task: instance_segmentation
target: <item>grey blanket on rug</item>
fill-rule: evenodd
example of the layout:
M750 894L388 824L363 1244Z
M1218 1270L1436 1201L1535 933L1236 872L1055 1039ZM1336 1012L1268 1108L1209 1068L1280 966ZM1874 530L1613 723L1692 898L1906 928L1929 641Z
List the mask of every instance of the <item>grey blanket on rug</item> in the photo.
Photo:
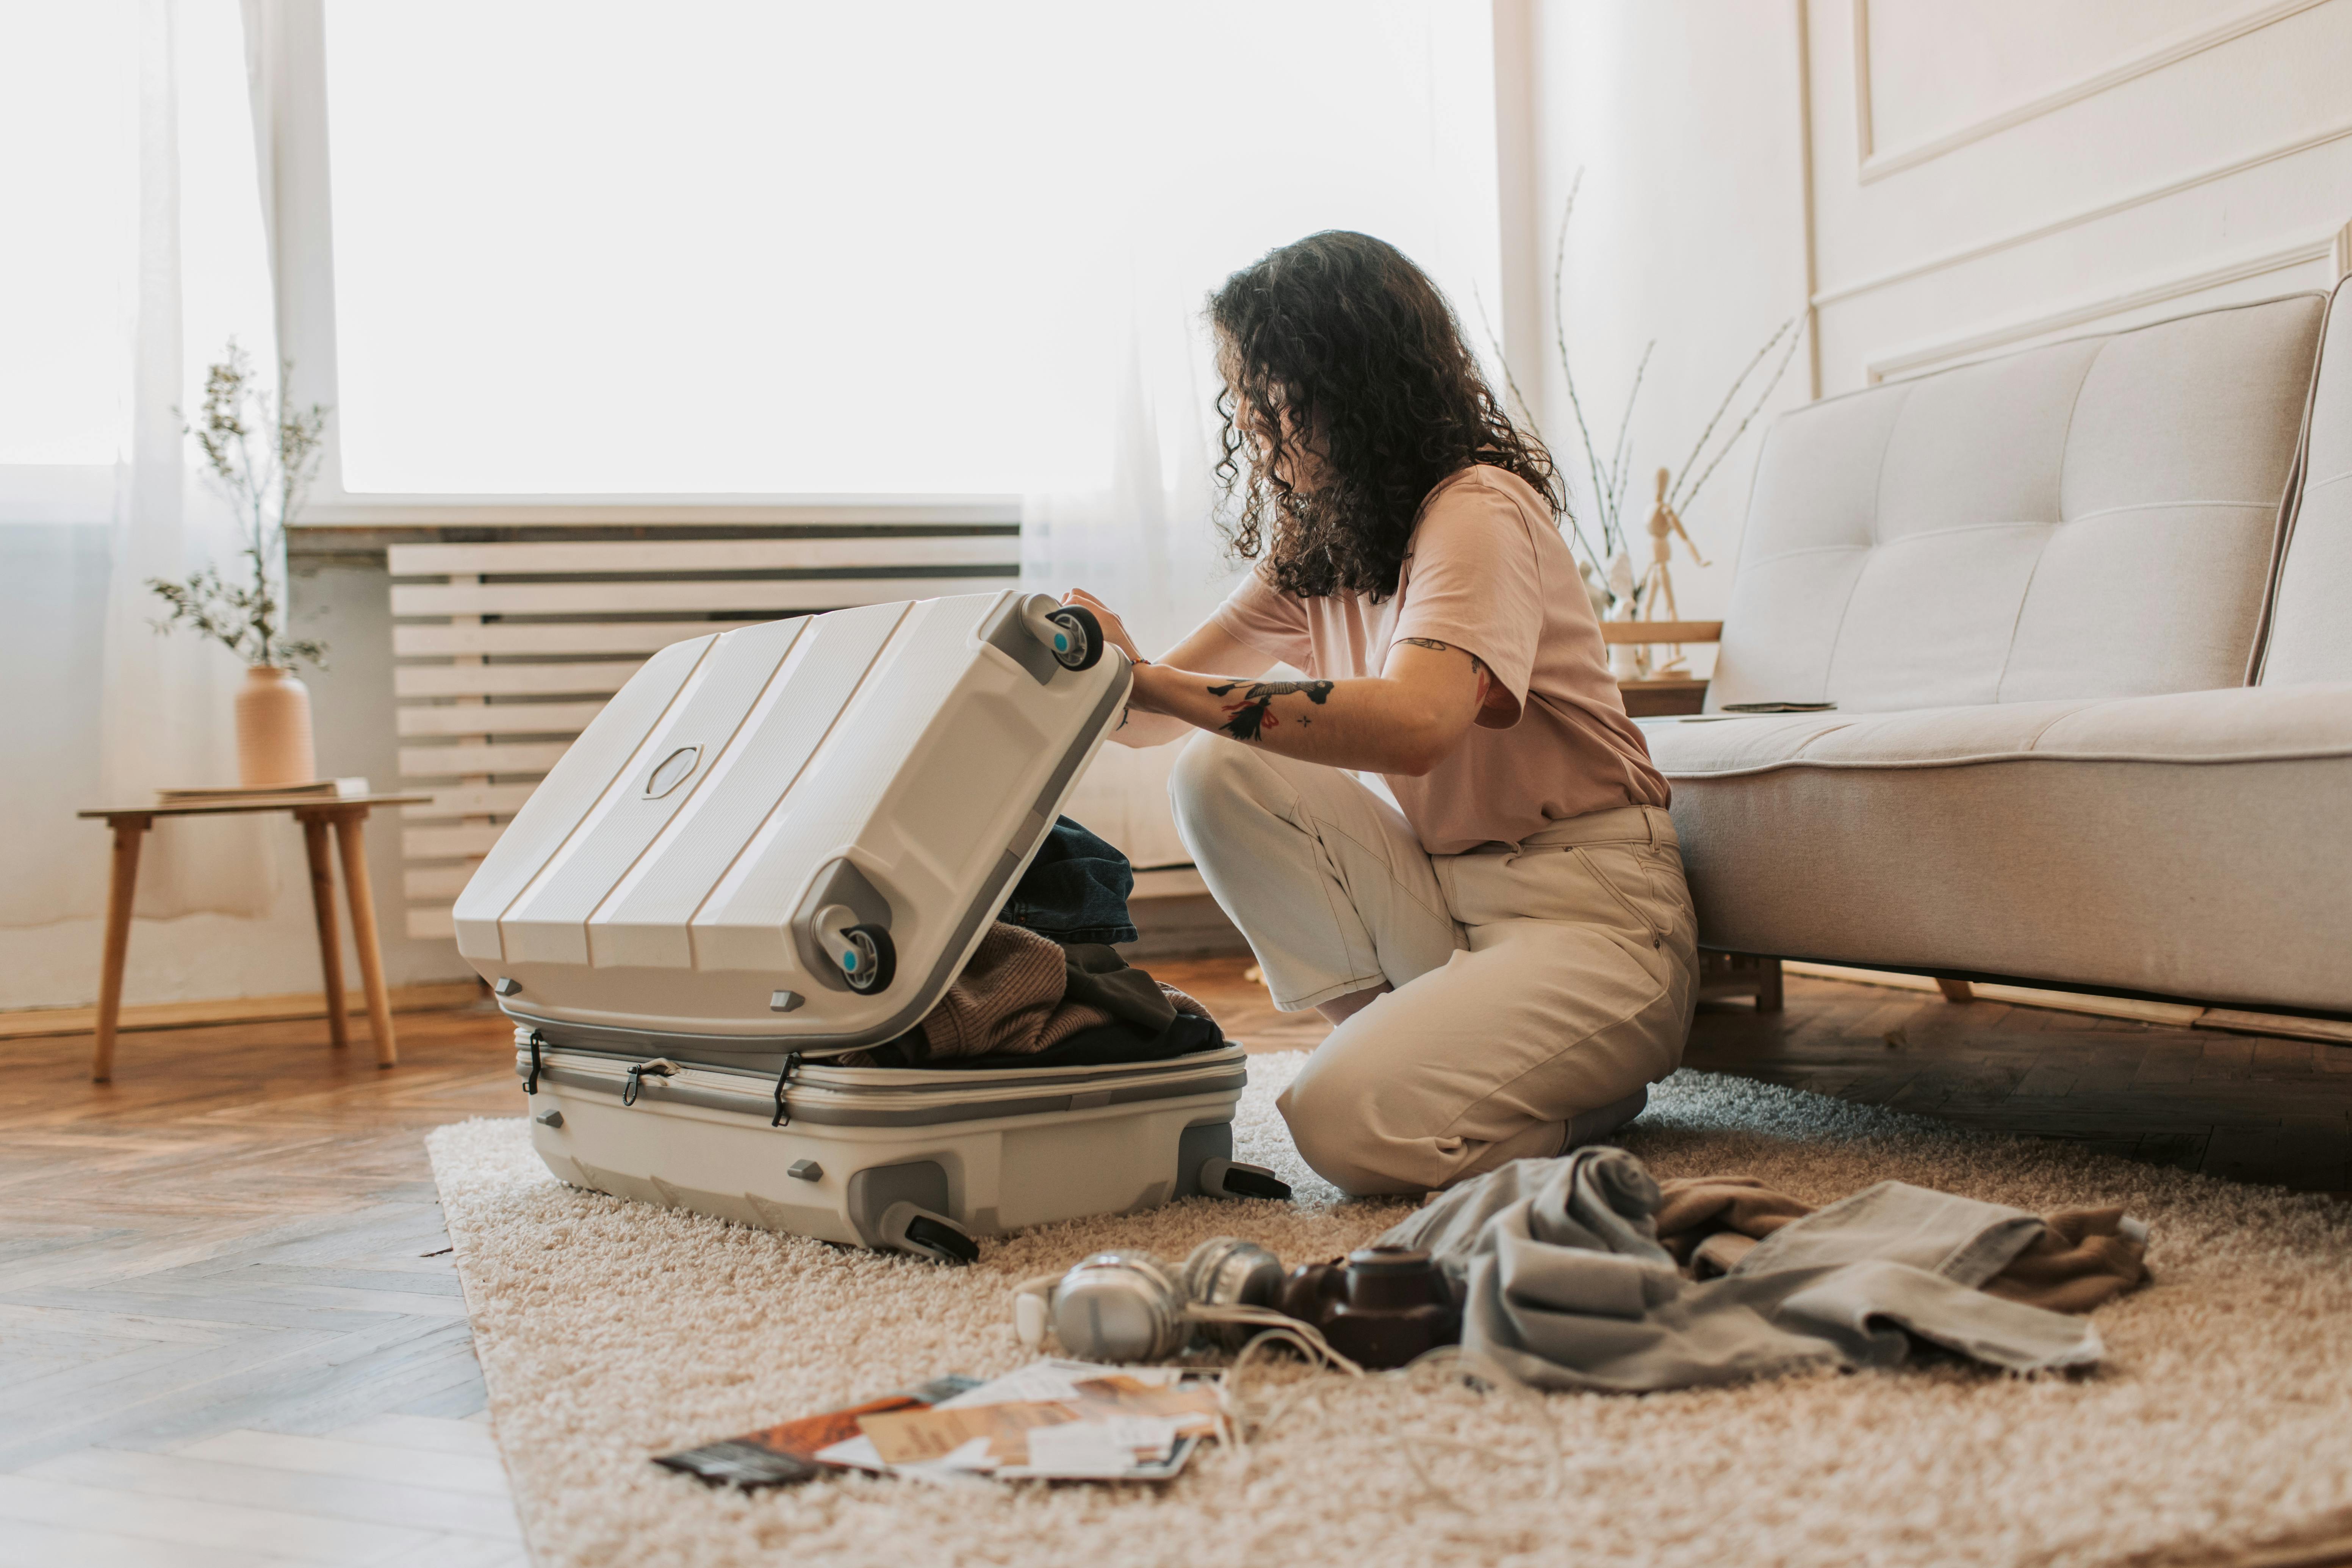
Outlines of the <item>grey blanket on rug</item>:
M1750 1248L1721 1279L1686 1279L1655 1233L1663 1193L1641 1162L1623 1150L1594 1146L1552 1160L1519 1160L1451 1190L1380 1237L1381 1243L1425 1248L1466 1288L1462 1346L1532 1386L1637 1393L1714 1384L1819 1367L1882 1368L1903 1363L1915 1338L2007 1370L2089 1366L2104 1353L2097 1332L2085 1320L1989 1295L1979 1289L2045 1234L2045 1222L2022 1211L1888 1181L1782 1226Z

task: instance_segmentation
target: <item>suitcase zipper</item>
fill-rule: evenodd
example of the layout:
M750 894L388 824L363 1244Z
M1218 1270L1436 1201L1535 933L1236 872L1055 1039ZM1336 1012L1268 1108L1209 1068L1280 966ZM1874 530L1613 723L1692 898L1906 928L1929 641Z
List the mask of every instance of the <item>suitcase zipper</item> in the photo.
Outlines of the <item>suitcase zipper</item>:
M638 1098L643 1076L649 1073L666 1079L675 1076L682 1070L676 1062L665 1058L631 1065L626 1070L621 1099L624 1107L633 1107Z
M779 1128L790 1125L786 1097L786 1087L800 1067L803 1053L793 1051L787 1053L774 1088L774 1111L771 1124L772 1128Z

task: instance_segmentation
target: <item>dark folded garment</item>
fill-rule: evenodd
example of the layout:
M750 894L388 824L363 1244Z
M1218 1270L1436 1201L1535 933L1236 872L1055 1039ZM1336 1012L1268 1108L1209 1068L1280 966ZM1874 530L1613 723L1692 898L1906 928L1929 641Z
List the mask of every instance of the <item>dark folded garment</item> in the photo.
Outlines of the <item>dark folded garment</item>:
M1118 849L1068 817L1059 817L997 918L1064 943L1128 943L1139 940L1127 903L1134 883L1129 861Z
M1045 1049L1032 1053L995 1053L976 1057L930 1058L919 1030L870 1049L866 1065L877 1067L975 1070L1142 1064L1217 1048L1225 1042L1219 1026L1207 1016L1179 1013L1159 1031L1119 1020L1080 1031Z

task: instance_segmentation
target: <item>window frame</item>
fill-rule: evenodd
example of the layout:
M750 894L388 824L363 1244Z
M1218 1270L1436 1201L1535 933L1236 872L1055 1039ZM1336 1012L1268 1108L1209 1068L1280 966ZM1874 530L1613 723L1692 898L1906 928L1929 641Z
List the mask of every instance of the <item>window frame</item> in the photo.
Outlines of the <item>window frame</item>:
M467 526L722 524L825 526L1016 525L1021 520L1021 496L996 492L845 495L798 493L499 494L350 492L342 482L341 425L331 418L310 500L291 531ZM284 392L289 402L340 407L323 0L295 0L289 5L260 8L267 122L259 140L268 155L263 178L279 354L295 367Z

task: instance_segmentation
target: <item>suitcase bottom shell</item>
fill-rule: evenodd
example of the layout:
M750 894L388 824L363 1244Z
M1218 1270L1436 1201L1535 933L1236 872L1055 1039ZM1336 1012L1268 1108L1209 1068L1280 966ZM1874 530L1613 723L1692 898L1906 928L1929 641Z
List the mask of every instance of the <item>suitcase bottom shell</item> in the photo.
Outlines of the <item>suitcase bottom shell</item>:
M527 1031L518 1030L517 1074L537 1089L530 1100L534 1148L556 1176L574 1185L781 1232L957 1261L977 1255L970 1237L1095 1215L1134 1212L1199 1193L1284 1196L1231 1163L1233 1112L1248 1077L1239 1046L1143 1065L976 1071L839 1068L804 1061L784 1080L737 1068L541 1046L535 1068Z

